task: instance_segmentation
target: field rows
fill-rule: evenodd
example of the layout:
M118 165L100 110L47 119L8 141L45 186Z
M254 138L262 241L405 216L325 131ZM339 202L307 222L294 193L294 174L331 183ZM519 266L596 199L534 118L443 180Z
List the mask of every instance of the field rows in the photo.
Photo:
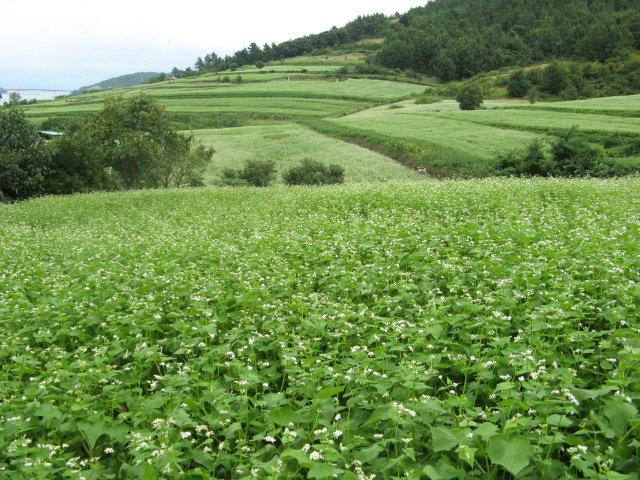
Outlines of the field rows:
M588 132L619 132L625 134L640 134L640 118L632 118L614 117L607 115L558 111L550 112L541 110L508 108L510 109L490 110L464 111L441 113L434 113L434 117L444 117L460 121L500 127L514 128L546 132L551 132L568 129L575 126L581 131Z
M440 117L436 115L417 115L399 113L387 115L355 115L331 120L332 122L361 130L379 133L388 136L420 144L445 146L455 150L469 154L489 162L496 159L496 153L519 148L537 138L541 138L541 134L510 129L498 129L490 126L480 125L452 118Z
M230 112L271 114L276 113L294 116L330 116L365 108L369 105L362 102L353 102L345 100L324 100L303 98L299 99L281 98L241 98L215 98L192 100L159 100L160 104L166 107L168 113Z
M637 117L640 113L640 95L628 95L626 96L617 96L570 101L545 103L539 103L531 105L526 108L535 109L540 109L574 111L584 111L595 112L600 111L613 114L624 115L632 114Z

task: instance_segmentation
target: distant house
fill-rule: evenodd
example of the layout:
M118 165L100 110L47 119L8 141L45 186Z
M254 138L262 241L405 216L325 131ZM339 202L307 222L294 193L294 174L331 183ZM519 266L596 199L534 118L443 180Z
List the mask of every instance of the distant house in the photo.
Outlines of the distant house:
M90 92L101 91L102 89L103 88L98 85L95 85L93 86L86 89L85 88L85 92Z
M174 81L178 79L178 78L174 76L173 76L168 79L172 82L170 83L176 82Z

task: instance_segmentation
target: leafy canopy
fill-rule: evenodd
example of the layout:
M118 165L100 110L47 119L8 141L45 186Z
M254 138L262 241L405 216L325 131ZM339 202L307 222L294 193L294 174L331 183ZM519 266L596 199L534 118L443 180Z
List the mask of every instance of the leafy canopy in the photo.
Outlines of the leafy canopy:
M48 150L33 125L27 120L23 111L15 105L8 105L0 109L0 200L16 200L28 198L41 193L44 177L51 160Z
M481 89L478 85L471 83L473 84L468 84L462 87L456 97L456 100L459 104L460 110L475 110L481 107L483 101L483 97Z
M193 136L185 136L176 131L169 121L164 108L153 98L144 94L131 98L119 96L106 97L103 109L90 121L73 129L68 138L63 139L57 144L56 157L56 176L69 177L69 165L82 166L87 175L69 184L69 178L64 188L73 191L122 187L126 189L191 186L202 185L202 175L215 150L195 143ZM109 178L108 172L115 172L116 178ZM53 193L72 193L69 191L56 191ZM64 183L62 177L58 183Z

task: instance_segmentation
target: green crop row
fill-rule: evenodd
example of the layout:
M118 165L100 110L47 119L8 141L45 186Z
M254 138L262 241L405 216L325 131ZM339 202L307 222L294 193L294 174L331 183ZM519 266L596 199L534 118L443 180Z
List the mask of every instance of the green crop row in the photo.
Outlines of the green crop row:
M640 119L634 118L614 117L610 115L531 109L510 109L483 110L437 113L431 114L436 118L447 118L459 121L492 126L553 133L569 129L574 126L585 132L618 132L629 135L637 135L640 131Z

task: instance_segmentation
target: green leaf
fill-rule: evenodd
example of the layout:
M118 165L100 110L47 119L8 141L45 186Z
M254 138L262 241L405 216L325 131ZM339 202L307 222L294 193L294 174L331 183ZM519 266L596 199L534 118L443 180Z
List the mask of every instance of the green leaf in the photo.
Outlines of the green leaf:
M441 480L441 477L442 478L438 472L433 466L429 465L423 469L423 473L424 473L428 476L430 480Z
M387 420L390 418L389 415L392 410L388 407L383 407L375 410L370 416L367 420L362 426L365 427L376 423L380 421Z
M61 411L55 406L50 404L43 404L36 410L35 415L44 417L42 418L43 424L49 428L52 424L54 420L60 419L63 415Z
M294 423L296 416L296 412L289 406L285 406L280 408L269 411L267 416L269 421L281 426L287 426L291 423Z
M503 435L490 437L488 444L489 444L488 451L489 459L494 463L502 466L515 475L528 465L530 460L530 440L523 436L517 435L508 437Z
M145 401L142 412L142 415L145 416L149 415L153 411L158 409L164 405L168 401L168 397L158 396L159 397L152 398L146 401Z
M144 472L141 478L141 480L152 480L157 479L159 471L158 473L154 467L148 464L146 464L145 467Z
M310 466L314 463L309 460L308 455L304 451L300 449L287 449L281 453L281 458L292 458L298 461L299 464L308 468Z
M485 422L480 425L473 432L475 436L479 436L486 439L494 436L498 434L498 427L494 424L489 422Z
M474 466L475 454L477 450L476 448L468 447L461 447L456 450L460 459L468 464L472 469Z
M317 392L317 397L323 399L335 396L337 394L341 393L345 388L344 384L343 386L335 387L325 388Z
M565 415L553 414L547 418L547 423L552 426L557 427L567 427L573 425L573 422L566 417Z
M78 422L78 429L82 431L86 437L90 445L91 449L93 449L99 437L104 434L107 434L109 429L108 428L103 420L94 423L82 422Z
M605 416L610 420L611 426L616 434L619 436L623 433L626 428L628 421L636 415L637 411L635 407L630 403L624 402L622 398L618 397L605 403L604 410Z
M339 470L329 464L325 463L316 463L309 471L307 475L308 478L316 478L321 479L330 477L339 471Z
M455 434L452 430L442 427L431 427L432 437L432 448L434 452L445 451L450 450L458 446L458 442Z
M380 452L383 451L383 447L378 444L375 444L371 446L363 449L354 455L357 459L363 463L369 463L373 460L377 459Z
M41 416L45 419L50 419L59 418L62 416L62 412L55 406L50 404L43 404L34 412L36 416Z

